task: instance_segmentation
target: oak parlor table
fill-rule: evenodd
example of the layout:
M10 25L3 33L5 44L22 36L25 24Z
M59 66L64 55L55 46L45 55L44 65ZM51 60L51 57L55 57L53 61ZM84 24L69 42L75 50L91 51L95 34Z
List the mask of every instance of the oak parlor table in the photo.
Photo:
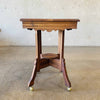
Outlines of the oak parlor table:
M33 86L34 82L37 72L41 71L40 70L40 69L50 66L52 66L60 70L63 74L63 75L65 82L66 87L67 85L67 90L70 91L71 89L71 84L67 74L66 66L64 56L64 39L65 29L69 30L76 29L77 27L77 22L81 21L78 19L20 19L21 22L22 20L23 28L28 28L26 29L30 30L34 29L35 30L36 46L36 58L34 62L34 65L32 75L29 82L28 83L28 87L30 87L30 90L33 90L32 84ZM58 53L56 54L51 53L47 53L43 54L42 51L42 46L41 31L43 31L46 30L49 32L53 30L58 30Z

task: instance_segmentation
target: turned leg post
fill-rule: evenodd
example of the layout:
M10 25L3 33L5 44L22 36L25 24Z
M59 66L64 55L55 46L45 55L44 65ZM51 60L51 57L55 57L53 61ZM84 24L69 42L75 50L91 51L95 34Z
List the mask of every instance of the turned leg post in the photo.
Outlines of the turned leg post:
M38 63L37 68L38 73L40 70L40 54L42 54L42 48L41 35L41 30L37 30L35 34L35 37L36 41L35 39L36 43L36 58Z
M58 53L60 56L60 67L61 65L60 71L62 71L62 60L64 57L64 30L59 30L58 35Z

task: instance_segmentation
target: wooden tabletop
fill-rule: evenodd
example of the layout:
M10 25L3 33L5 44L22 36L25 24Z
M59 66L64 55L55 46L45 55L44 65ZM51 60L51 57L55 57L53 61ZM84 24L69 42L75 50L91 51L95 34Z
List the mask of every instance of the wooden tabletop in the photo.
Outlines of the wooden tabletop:
M30 30L34 29L35 30L40 30L44 31L45 30L49 31L56 30L63 30L68 29L66 30L75 29L77 28L77 22L81 21L78 19L27 19L23 18L19 20L22 21L23 27L24 28L30 29Z
M27 19L23 18L19 20L21 21L25 21L23 22L27 21L40 22L69 22L67 21L73 22L77 22L75 21L79 22L81 20L77 19Z

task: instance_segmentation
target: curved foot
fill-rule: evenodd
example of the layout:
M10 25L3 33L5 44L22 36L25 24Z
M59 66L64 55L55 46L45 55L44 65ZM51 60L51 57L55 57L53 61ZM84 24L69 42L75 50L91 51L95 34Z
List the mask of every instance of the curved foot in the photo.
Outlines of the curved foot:
M67 85L67 89L68 91L71 90L71 84L67 74L66 66L65 61L66 60L62 59L62 67L63 75L65 82L66 87Z
M37 61L35 61L34 64L33 71L30 79L28 83L28 87L30 87L34 84L35 76L36 78L37 66Z

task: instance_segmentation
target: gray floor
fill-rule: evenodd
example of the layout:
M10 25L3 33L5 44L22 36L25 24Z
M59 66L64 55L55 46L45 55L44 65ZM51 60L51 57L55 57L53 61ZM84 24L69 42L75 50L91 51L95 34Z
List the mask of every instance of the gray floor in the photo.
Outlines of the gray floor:
M33 47L0 47L0 100L100 100L100 47L66 47L65 50L65 58L67 63L67 69L72 85L73 89L71 92L67 92L66 87L64 84L63 75L56 69L52 67L49 67L41 70L37 75L35 82L34 88L34 92L29 91L27 87L27 83L31 75L32 70L33 66L33 61L35 57L35 48ZM57 50L57 47L44 47L43 50L45 52L54 52L54 54Z

